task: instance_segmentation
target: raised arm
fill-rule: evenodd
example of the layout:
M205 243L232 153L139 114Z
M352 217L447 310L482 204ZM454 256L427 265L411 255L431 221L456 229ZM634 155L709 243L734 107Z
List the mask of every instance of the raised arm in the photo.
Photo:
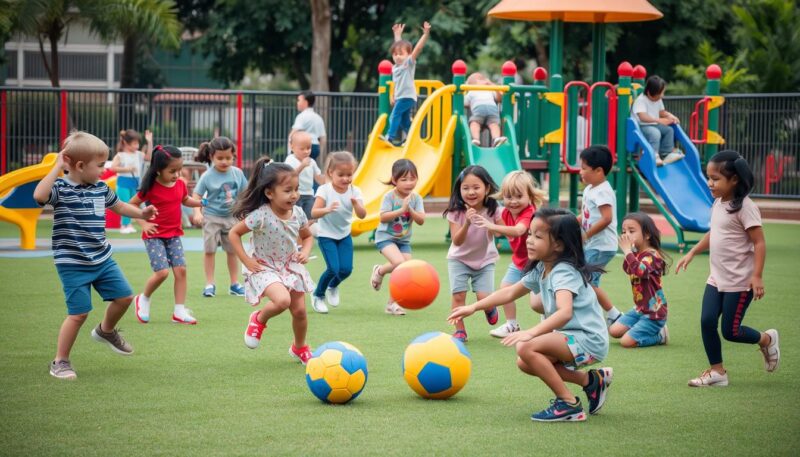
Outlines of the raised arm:
M402 34L405 27L405 24L399 23L395 23L392 27L393 34L395 43L396 42L402 40Z
M66 161L70 160L65 156L63 152L59 152L55 165L50 171L37 185L33 193L34 200L41 205L45 204L50 198L53 185L59 175L66 168Z
M414 48L411 54L414 61L416 61L429 37L431 27L430 23L426 21L423 25L422 30L423 28L423 33Z

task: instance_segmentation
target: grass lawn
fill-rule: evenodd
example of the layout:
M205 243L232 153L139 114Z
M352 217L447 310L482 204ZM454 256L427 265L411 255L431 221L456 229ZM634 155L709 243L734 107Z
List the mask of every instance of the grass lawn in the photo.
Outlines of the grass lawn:
M223 295L210 300L200 297L203 281L201 253L189 253L189 303L200 323L193 327L170 324L172 292L169 281L155 294L150 325L140 325L130 311L120 324L137 353L123 358L91 340L90 333L105 308L96 296L95 307L73 350L72 360L80 378L75 382L58 381L47 374L48 364L54 355L57 332L65 313L60 283L50 259L0 259L0 359L3 373L0 378L0 455L565 455L794 455L800 445L800 397L796 394L800 375L800 323L795 302L800 295L798 225L767 224L766 299L752 305L744 323L762 330L775 326L781 331L782 360L779 372L767 374L756 346L722 343L731 383L728 388L690 389L685 382L707 366L699 331L700 302L708 269L707 256L697 258L687 274L666 276L665 287L670 307L670 346L633 350L623 349L613 342L606 364L616 371L605 408L582 424L532 424L528 415L545 407L553 394L538 380L518 372L513 351L491 337L482 314L467 321L474 372L465 389L448 401L421 400L405 384L399 368L404 347L416 336L430 330L451 331L445 321L449 305L443 220L434 218L414 234L414 255L432 263L440 272L443 290L434 305L400 318L383 314L387 287L377 294L368 285L371 266L382 258L363 236L356 239L355 272L342 286L342 305L325 316L310 312L309 341L313 345L343 339L360 348L368 360L369 378L365 391L353 404L329 407L312 396L305 384L303 368L286 355L292 334L288 314L272 320L258 351L246 349L241 338L251 309L242 299ZM630 289L616 257L602 283L623 312L631 306ZM137 292L151 272L145 252L114 255ZM539 319L520 300L519 317L525 328L534 325ZM222 292L228 287L223 255L218 254L217 279ZM316 278L324 266L321 257L308 265ZM496 273L498 284L510 257L503 254ZM0 237L17 236L9 224L0 224ZM43 222L39 236L48 237L50 224Z

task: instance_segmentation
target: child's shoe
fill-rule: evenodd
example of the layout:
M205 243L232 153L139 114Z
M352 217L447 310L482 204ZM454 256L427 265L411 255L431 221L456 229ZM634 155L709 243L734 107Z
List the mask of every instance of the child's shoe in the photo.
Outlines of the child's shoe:
M660 329L659 333L660 341L659 340L659 345L667 345L669 342L669 332L667 324L666 324Z
M721 387L728 386L728 380L727 373L722 373L722 374L710 369L706 369L699 377L689 380L688 385L692 387Z
M172 319L173 323L193 325L197 324L197 320L191 315L191 310L181 306L180 308L176 307L173 314Z
M149 299L145 298L143 294L139 294L134 298L135 310L136 317L139 322L145 324L149 323L149 314L150 304Z
M259 311L255 311L250 316L249 322L244 335L245 344L248 348L255 349L259 346L260 340L267 325L259 322L257 318Z
M580 399L576 397L576 403L572 405L559 398L552 400L549 407L537 413L531 414L531 420L536 421L548 422L565 421L586 421L586 416L581 405Z
M64 360L56 361L55 360L51 362L49 371L51 376L55 377L59 379L70 380L74 380L78 377L76 373L68 360Z
M592 380L589 385L583 388L589 401L589 414L596 414L602 407L605 401L607 390L611 383L613 375L613 369L609 367L605 367L595 370L589 370L590 376Z
M496 307L495 307L490 310L485 310L485 314L487 322L491 325L496 325L498 321L499 315L499 313Z
M770 342L766 348L760 348L764 359L765 366L765 370L770 373L775 371L779 368L780 359L779 338L778 331L774 329L770 329L764 332L770 336Z
M472 144L476 146L480 146L481 144L480 140L478 139L473 139L471 142Z
M398 304L396 302L392 301L393 302L388 303L385 311L388 314L399 316L404 315L406 314L405 310Z
M334 307L338 307L339 303L340 303L339 294L338 288L328 288L326 291L325 296L327 303Z
M323 298L312 295L312 307L315 312L322 314L327 314L329 310L328 309Z
M661 157L657 154L656 155L656 163L657 167L663 166L664 164L664 162Z
M383 275L380 274L381 265L374 265L372 271L371 278L370 280L372 288L376 291L380 290L383 278Z
M107 344L114 352L123 355L130 355L134 352L132 346L128 343L125 340L119 333L117 329L114 329L108 333L103 332L101 328L101 324L98 324L92 331L91 335L95 341Z
M207 285L203 290L202 295L205 297L215 297L215 293L216 289L215 285Z
M506 323L499 327L490 331L490 335L499 338L504 338L508 336L512 333L516 332L520 330L519 324L515 323L506 322Z
M235 296L239 296L241 297L245 295L245 291L243 285L236 283L237 284L232 284L229 289L229 294Z
M500 137L495 138L493 142L492 147L495 148L507 142L507 137L503 136L498 136Z
M467 334L465 330L457 330L453 333L452 337L462 342L462 343L466 343L468 339Z
M292 344L289 351L289 355L298 360L304 365L313 357L312 353L308 345L303 346L297 349L294 344Z
M680 160L684 158L684 156L681 152L674 151L669 154L663 159L663 164L666 165Z

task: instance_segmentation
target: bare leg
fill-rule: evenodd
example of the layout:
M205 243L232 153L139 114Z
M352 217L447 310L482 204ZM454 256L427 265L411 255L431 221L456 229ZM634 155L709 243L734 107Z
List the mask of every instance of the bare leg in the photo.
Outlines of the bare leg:
M147 281L144 288L143 293L144 296L150 298L157 289L169 276L169 271L167 269L154 272L153 274Z
M57 350L55 358L56 361L69 360L70 353L81 327L88 317L88 313L76 315L68 315L63 322L58 335L57 344Z
M574 358L562 334L554 332L534 338L530 341L517 344L518 366L522 371L540 378L554 393L557 397L570 403L574 403L578 400L567 387L557 369L555 364L562 365L558 362L573 362Z
M185 266L179 267L173 267L174 281L174 290L175 304L185 304L187 289L187 271Z
M381 266L378 271L383 276L391 273L394 269L405 261L411 259L411 254L403 254L396 245L390 244L381 251L385 258L389 261ZM387 304L394 301L390 294Z
M510 320L516 320L516 303L513 301L503 305L504 314L507 321ZM500 289L509 287L514 284L504 282L501 282Z
M206 280L206 284L209 285L215 284L215 253L204 253L204 257L203 261L204 269Z
M613 308L613 304L610 299L608 295L604 290L599 287L592 286L597 296L599 302L603 310L607 312Z
M481 126L479 123L475 122L469 122L469 127L472 139L480 141Z
M502 136L501 131L499 124L493 123L488 125L493 140L501 136Z
M106 310L103 321L101 323L101 330L106 333L112 332L127 310L133 299L132 295L127 297L118 298L110 302Z
M305 303L305 294L301 292L291 291L290 293L291 299L290 310L292 318L292 325L294 336L294 344L295 348L300 348L306 345L306 340L305 342L308 324Z
M227 263L230 279L230 285L238 284L238 279L239 263L238 259L234 253L227 253Z
M291 295L287 288L282 283L274 283L267 287L262 296L269 300L258 313L257 320L265 325L268 321L268 320L280 314L291 306Z
M466 297L466 292L457 292L452 294L451 309L455 309L461 307L465 305ZM460 319L455 325L456 330L461 330L465 331L465 327L464 320Z

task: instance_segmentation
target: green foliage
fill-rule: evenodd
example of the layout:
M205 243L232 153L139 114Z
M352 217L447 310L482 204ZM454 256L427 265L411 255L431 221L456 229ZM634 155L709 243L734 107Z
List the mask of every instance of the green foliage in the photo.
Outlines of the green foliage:
M703 93L705 89L707 79L705 73L706 68L712 64L717 64L724 70L720 82L720 89L722 93L744 93L752 91L759 78L751 73L744 66L746 51L739 51L735 57L725 55L721 52L713 48L709 41L703 41L697 49L696 59L700 65L681 64L674 68L674 80L669 83L669 93L677 94L693 95Z

